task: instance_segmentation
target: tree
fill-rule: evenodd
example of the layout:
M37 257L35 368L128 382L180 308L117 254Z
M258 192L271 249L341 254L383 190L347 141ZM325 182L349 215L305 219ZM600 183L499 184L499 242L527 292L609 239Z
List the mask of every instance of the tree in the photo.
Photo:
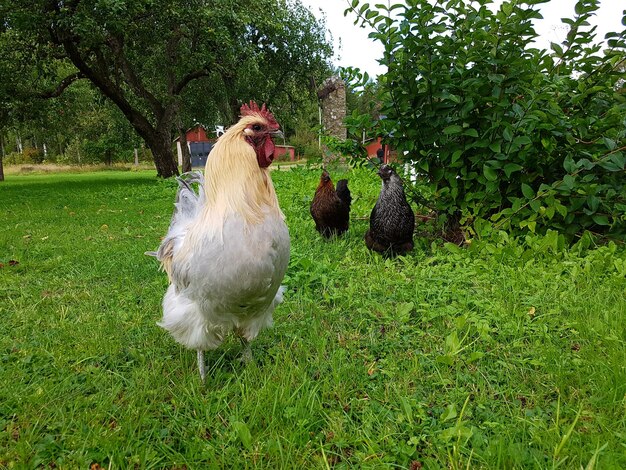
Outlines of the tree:
M0 77L4 77L0 81L0 166L0 182L4 180L4 169L3 162L5 150L4 141L4 130L10 119L10 115L9 111L10 107L10 83L12 79L9 67L10 62L8 54L0 53ZM2 26L0 24L0 52L4 50L3 46L6 41L5 37L5 33ZM1 8L0 13L2 13Z
M576 5L574 18L561 20L570 28L564 43L551 45L551 52L534 48L531 42L537 37L532 21L541 18L534 0L504 1L496 12L489 9L487 0L435 2L418 0L404 4L370 6L355 0L349 9L375 30L370 36L382 42L385 48L383 60L389 71L380 78L381 113L387 117L378 123L377 131L395 146L427 179L433 194L431 205L445 218L450 229L463 225L476 233L486 233L495 227L536 231L557 230L571 238L585 230L622 237L626 234L626 186L623 179L626 160L626 97L618 91L619 70L626 48L626 31L607 34L607 47L596 42L594 29L587 26L598 7L597 0L580 0Z
M0 77L3 77L0 81L0 143L2 148L0 150L0 181L4 181L4 154L5 150L4 135L5 130L15 121L15 110L17 101L19 98L19 83L16 65L22 63L19 52L11 47L14 42L14 36L12 32L6 30L6 24L0 24ZM3 16L4 10L0 6L0 17Z
M7 112L8 106L2 98L2 91L0 91L0 182L4 181L4 167L3 162L5 150L4 143L3 132L2 132L6 121L8 120Z
M308 80L308 76L298 76L297 72L316 73L331 52L325 40L324 29L297 1L275 0L193 0L186 2L171 0L116 0L108 2L97 0L39 0L29 3L12 0L5 9L7 30L17 37L16 46L30 52L47 89L37 91L43 96L57 96L78 79L87 79L105 96L114 103L151 150L159 177L169 177L178 173L172 147L172 135L193 83L202 79L206 105L217 107L226 118L233 120L234 103L247 98L264 99L272 103L287 93L295 94ZM74 69L52 87L49 78L57 75L59 62L72 64ZM297 55L289 52L297 48Z

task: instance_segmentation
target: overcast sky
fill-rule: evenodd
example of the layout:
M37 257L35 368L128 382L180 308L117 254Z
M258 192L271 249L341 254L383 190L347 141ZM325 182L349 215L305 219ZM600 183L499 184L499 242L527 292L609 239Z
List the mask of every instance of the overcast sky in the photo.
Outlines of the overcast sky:
M382 57L382 46L374 42L367 37L369 31L352 24L355 18L352 14L344 17L343 12L351 2L347 0L301 0L317 17L321 16L320 9L324 12L328 28L332 34L335 53L334 63L339 66L354 66L375 76L383 72L383 68L375 60ZM551 0L550 2L539 6L544 19L539 21L535 27L542 40L538 45L543 48L549 48L549 42L559 42L563 40L567 31L559 20L563 17L573 18L576 0ZM598 24L597 39L603 39L606 32L611 31L621 32L626 27L621 25L622 10L626 9L626 3L622 0L600 0L600 8L593 24ZM495 0L494 4L500 5L501 0Z

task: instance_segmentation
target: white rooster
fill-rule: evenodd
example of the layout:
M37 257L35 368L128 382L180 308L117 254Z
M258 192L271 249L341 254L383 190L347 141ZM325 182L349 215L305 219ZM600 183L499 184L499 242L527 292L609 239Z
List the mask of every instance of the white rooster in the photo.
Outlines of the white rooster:
M273 160L274 152L273 136L279 134L279 126L273 116L266 108L251 102L241 107L241 119L218 139L207 160L204 177L201 172L187 173L180 178L174 213L166 236L155 255L168 275L170 284L163 300L163 318L158 324L171 333L176 341L188 348L197 350L198 368L203 382L206 376L204 351L217 348L230 331L234 331L245 345L243 356L245 360L251 356L249 343L257 336L260 330L271 325L273 309L282 301L283 289L280 285L286 271L290 254L290 237L277 198L268 169ZM198 194L190 187L194 182L199 184Z

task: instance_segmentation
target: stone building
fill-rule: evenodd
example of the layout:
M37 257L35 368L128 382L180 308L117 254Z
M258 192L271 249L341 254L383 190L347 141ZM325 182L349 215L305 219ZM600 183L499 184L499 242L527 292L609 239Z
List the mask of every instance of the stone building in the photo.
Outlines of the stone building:
M347 138L347 130L344 121L346 117L346 89L344 81L338 76L333 76L324 81L318 92L321 110L321 124L326 135L338 138L344 140ZM325 161L332 157L326 148L322 148Z

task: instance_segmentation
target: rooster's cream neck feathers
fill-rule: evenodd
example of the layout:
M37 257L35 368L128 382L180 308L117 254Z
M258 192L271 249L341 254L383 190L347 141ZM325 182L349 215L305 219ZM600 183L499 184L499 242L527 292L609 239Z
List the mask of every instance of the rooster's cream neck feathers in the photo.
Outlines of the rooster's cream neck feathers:
M207 160L205 168L205 183L204 187L206 200L204 216L208 219L219 221L229 214L236 213L242 216L247 224L256 224L261 222L268 211L282 215L268 169L259 166L254 148L245 140L245 131L250 125L258 122L262 117L258 115L250 115L243 118L218 139Z

